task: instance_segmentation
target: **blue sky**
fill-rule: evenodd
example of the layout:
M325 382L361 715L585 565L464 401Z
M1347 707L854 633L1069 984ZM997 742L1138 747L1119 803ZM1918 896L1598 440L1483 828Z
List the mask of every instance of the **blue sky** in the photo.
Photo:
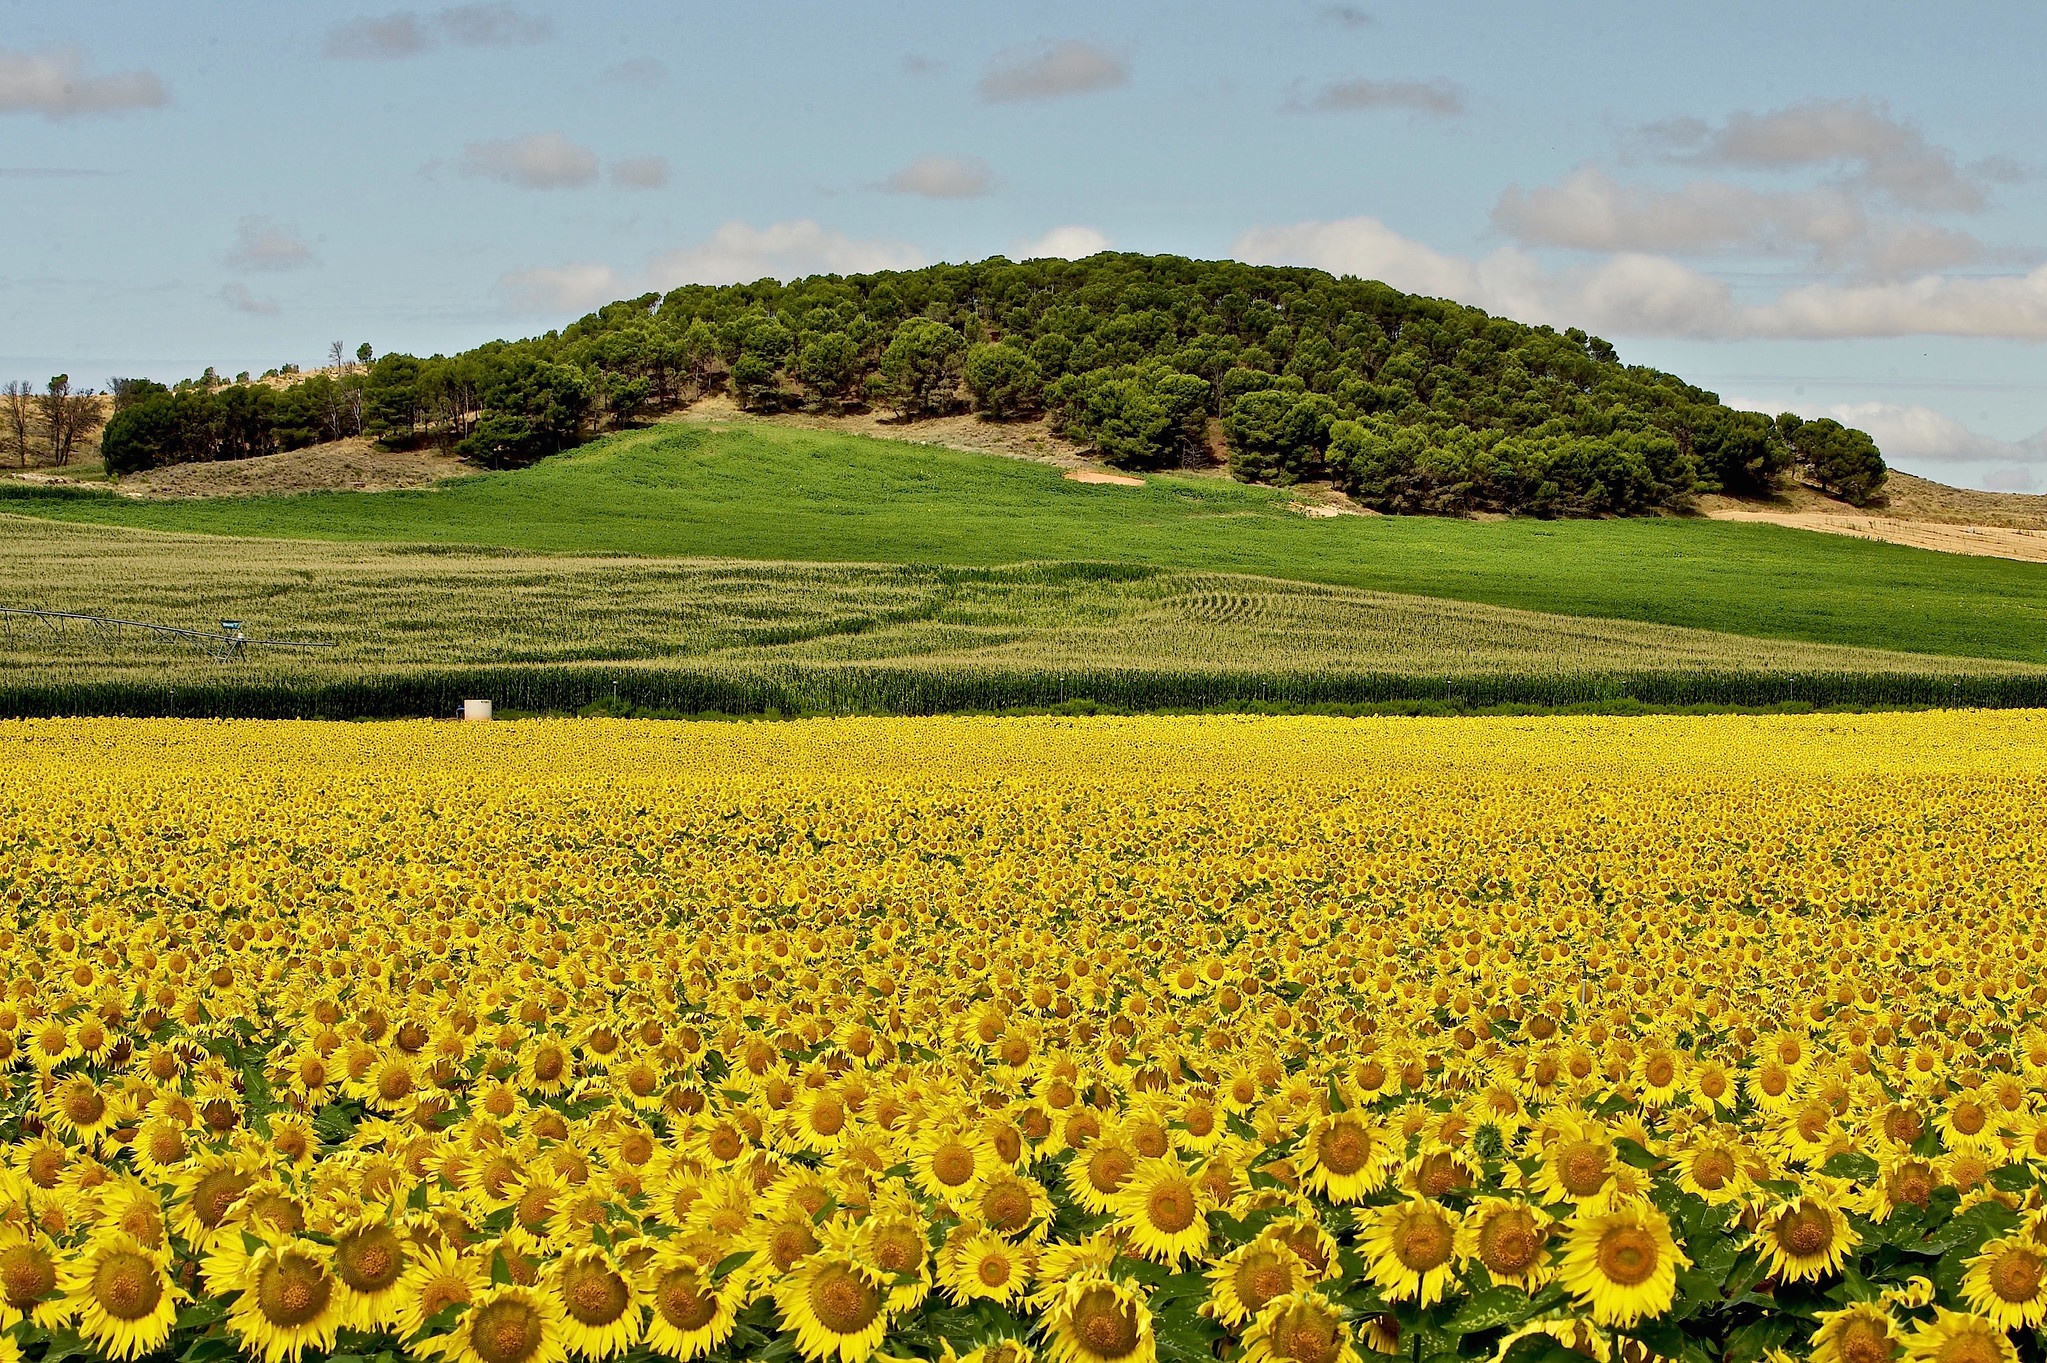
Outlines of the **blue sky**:
M1740 404L1839 416L1869 428L1897 467L1968 485L2047 490L2047 264L2045 7L2030 3L1267 3L518 4L0 3L0 377L178 375L318 362L333 339L429 354L557 326L599 301L681 283L1112 247L1311 264L1608 336L1627 359L1672 369Z

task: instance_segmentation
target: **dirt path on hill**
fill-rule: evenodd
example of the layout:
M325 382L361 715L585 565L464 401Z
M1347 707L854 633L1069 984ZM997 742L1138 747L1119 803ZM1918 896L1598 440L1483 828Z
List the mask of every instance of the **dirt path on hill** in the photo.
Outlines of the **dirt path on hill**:
M2047 530L1910 520L1877 515L1716 508L1706 512L1710 519L1777 524L1792 528L1887 542L1943 552L2047 563Z

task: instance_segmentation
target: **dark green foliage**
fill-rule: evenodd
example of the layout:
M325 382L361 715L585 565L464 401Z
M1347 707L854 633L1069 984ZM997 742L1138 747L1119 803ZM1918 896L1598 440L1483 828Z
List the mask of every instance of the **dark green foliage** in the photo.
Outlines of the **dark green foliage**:
M1556 434L1505 437L1464 427L1432 436L1422 429L1375 417L1361 422L1339 422L1330 430L1328 460L1332 475L1366 505L1385 511L1445 514L1523 511L1541 515L1640 515L1668 504L1694 485L1692 465L1673 438L1658 431L1621 432L1604 439Z
M493 403L509 367L544 363L580 373L614 423L630 421L643 407L617 401L644 381L651 410L724 388L751 411L804 406L835 412L864 398L910 420L972 406L997 420L1044 409L1057 427L1121 464L1208 462L1207 419L1221 421L1239 477L1282 482L1324 476L1381 509L1453 513L1484 510L1560 515L1636 514L1684 505L1695 492L1768 493L1790 468L1851 501L1877 495L1883 460L1867 437L1830 422L1790 424L1720 406L1717 396L1652 368L1622 365L1611 344L1578 330L1526 326L1470 308L1312 270L1105 253L1078 262L990 260L902 272L685 288L610 304L557 333L426 360L385 356L364 376L316 377L285 391L276 412L279 447L353 432L352 425L393 440L425 439L522 458L567 444L584 421L566 424Z
M852 337L840 330L817 333L805 340L799 354L798 377L830 407L835 409L853 387L857 376L860 347Z
M1180 373L1155 360L1140 364L1067 375L1052 386L1047 395L1063 434L1094 446L1111 463L1127 467L1154 467L1201 463L1207 459L1206 432L1208 385L1197 377Z
M379 359L369 368L364 386L363 425L365 433L394 445L409 445L420 430L425 411L419 386L424 367L422 361L406 355L388 354Z
M960 333L944 323L919 318L906 321L898 327L882 354L876 375L869 381L869 393L907 418L944 413L955 408L965 342Z
M1792 451L1770 419L1762 414L1723 408L1706 408L1673 432L1682 444L1688 441L1696 462L1700 490L1762 496L1774 489L1792 461Z
M1338 407L1337 402L1324 394L1272 388L1247 391L1230 403L1223 425L1232 473L1244 480L1287 485L1320 473Z
M1799 472L1826 491L1857 505L1865 505L1875 498L1886 478L1885 466L1873 441L1863 432L1826 418L1808 421L1786 412L1777 418L1776 427L1789 447Z
M107 471L117 475L145 470L182 460L184 431L167 391L137 401L116 411L102 434L102 455Z
M487 413L459 447L464 455L496 468L529 462L575 444L592 401L591 384L580 369L520 355L490 373L481 393Z
M109 471L118 475L179 463L261 456L278 450L277 394L267 387L239 384L210 390L196 385L173 391L161 389L135 398L115 413L102 435L102 456Z
M613 423L620 425L629 424L649 406L653 395L653 385L649 378L641 376L611 380L604 394L604 406Z
M1039 365L1028 353L1011 344L996 342L976 345L968 351L964 365L964 378L976 410L993 420L1006 420L1036 410L1043 396L1043 376Z
M1548 707L1621 714L1680 707L1779 709L1902 707L2037 708L2047 704L2047 688L2037 676L1948 676L1909 673L1655 672L1608 674L1560 672L1442 677L1326 670L979 667L811 664L768 668L712 664L651 667L595 665L507 666L382 673L336 678L225 671L199 681L49 681L0 677L0 717L83 715L360 719L450 715L467 696L490 695L502 713L580 711L701 715L901 714L1095 708L1120 711L1199 710L1283 712L1333 707L1441 714Z
M118 413L151 397L167 394L170 390L163 384L144 378L125 378L117 377L109 381L109 392L114 412Z

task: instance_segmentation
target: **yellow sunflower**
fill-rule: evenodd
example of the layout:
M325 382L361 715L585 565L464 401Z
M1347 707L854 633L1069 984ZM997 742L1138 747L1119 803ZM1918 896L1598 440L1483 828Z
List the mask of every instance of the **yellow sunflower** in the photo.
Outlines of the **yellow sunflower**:
M1461 1263L1479 1262L1494 1283L1515 1286L1532 1295L1552 1274L1549 1253L1551 1219L1538 1206L1492 1197L1479 1198L1465 1213L1458 1230L1457 1253Z
M1736 1141L1721 1135L1709 1132L1675 1152L1679 1187L1712 1204L1721 1205L1738 1200L1747 1194L1752 1184L1743 1163L1744 1153Z
M1645 1201L1630 1201L1603 1213L1578 1215L1567 1225L1558 1277L1579 1304L1589 1308L1597 1324L1627 1328L1644 1318L1662 1315L1674 1299L1676 1270L1691 1263L1676 1246L1665 1214Z
M73 1321L80 1335L110 1359L125 1360L153 1352L168 1340L176 1318L177 1303L183 1295L168 1278L160 1252L152 1252L134 1238L117 1232L95 1239L66 1264L60 1276L64 1317Z
M1335 1304L1311 1290L1282 1296L1270 1302L1241 1340L1242 1363L1360 1363L1352 1332Z
M988 1300L1007 1307L1028 1291L1032 1259L1029 1251L986 1229L962 1227L949 1238L939 1257L938 1281L950 1299L961 1305L978 1300Z
M1989 1242L1967 1262L1960 1294L1971 1309L2006 1330L2039 1326L2047 1317L2047 1246L2028 1235L2012 1235Z
M402 1295L398 1286L407 1266L409 1245L393 1226L380 1218L363 1218L334 1236L332 1271L338 1282L342 1323L347 1329L378 1330L390 1325L396 1317Z
M1859 1237L1838 1207L1820 1195L1810 1193L1796 1199L1779 1203L1764 1213L1755 1234L1755 1244L1763 1250L1772 1273L1785 1282L1813 1281L1838 1271L1847 1252L1859 1245Z
M630 1349L641 1337L645 1312L637 1290L606 1250L595 1245L569 1251L551 1265L543 1280L557 1298L562 1314L564 1341L570 1353L593 1362Z
M1007 1170L999 1170L983 1183L974 1197L971 1210L980 1222L997 1233L1012 1238L1044 1239L1051 1231L1052 1207L1047 1191L1036 1179Z
M1048 1337L1051 1363L1155 1363L1157 1345L1149 1310L1139 1289L1097 1273L1087 1273L1069 1280L1046 1313L1042 1328Z
M909 1160L917 1183L931 1197L943 1199L966 1196L1000 1164L994 1150L978 1131L937 1126L920 1135Z
M1881 1304L1855 1301L1843 1309L1819 1313L1820 1326L1811 1339L1811 1363L1894 1363L1902 1347L1895 1320Z
M1301 1169L1303 1186L1339 1204L1358 1202L1383 1187L1391 1170L1399 1165L1399 1152L1392 1138L1354 1110L1320 1116L1310 1126L1299 1144L1295 1158Z
M1272 1301L1304 1289L1310 1281L1302 1262L1284 1243L1270 1236L1261 1236L1237 1248L1208 1269L1209 1294L1200 1311L1230 1330L1248 1324Z
M488 1287L477 1294L453 1331L442 1339L441 1353L451 1363L562 1363L566 1356L561 1310L554 1296L529 1285L514 1283Z
M62 1313L62 1300L57 1294L59 1270L56 1246L41 1232L10 1222L0 1222L0 1332L9 1329L24 1319L45 1328L57 1322Z
M925 1224L913 1207L891 1204L875 1212L848 1233L836 1230L830 1238L837 1247L850 1246L855 1254L882 1274L888 1286L888 1309L892 1315L916 1308L925 1301L934 1280Z
M1099 1215L1113 1212L1116 1198L1135 1171L1139 1158L1135 1150L1118 1135L1105 1133L1074 1153L1064 1169L1064 1186L1074 1202L1090 1214Z
M1533 1185L1550 1203L1569 1202L1592 1207L1610 1190L1620 1162L1604 1131L1591 1122L1568 1117L1560 1117L1542 1151L1542 1160L1534 1176Z
M447 1246L425 1247L415 1245L410 1250L410 1260L397 1285L397 1300L390 1324L400 1340L410 1340L427 1331L436 1318L451 1308L466 1307L489 1283L482 1265Z
M2008 1335L1992 1321L1982 1316L1936 1307L1934 1320L1922 1323L1905 1341L1906 1355L1916 1363L2018 1363L2019 1355Z
M1190 1256L1198 1256L1207 1244L1209 1228L1200 1187L1177 1159L1170 1157L1141 1159L1112 1202L1117 1225L1125 1233L1132 1253L1171 1266Z
M282 1240L262 1246L248 1257L241 1273L240 1290L227 1319L245 1350L271 1363L297 1359L304 1351L329 1352L343 1323L341 1291L331 1268L330 1250L307 1241Z
M1392 1301L1415 1301L1424 1309L1442 1298L1454 1272L1459 1223L1441 1205L1427 1199L1414 1198L1404 1202L1374 1209L1364 1214L1360 1247L1366 1258L1368 1274Z
M841 1363L859 1363L874 1353L886 1334L889 1322L886 1286L879 1273L847 1251L827 1250L808 1255L794 1271L784 1274L773 1286L773 1296L785 1328L794 1332L799 1353L813 1362L833 1357Z
M733 1277L713 1283L712 1268L683 1250L664 1245L642 1266L639 1276L640 1293L651 1309L643 1343L662 1356L684 1363L717 1349L732 1335L743 1292L742 1284Z
M177 1235L198 1250L205 1247L224 1230L230 1211L256 1180L251 1166L239 1156L214 1156L187 1163L176 1180L172 1224Z

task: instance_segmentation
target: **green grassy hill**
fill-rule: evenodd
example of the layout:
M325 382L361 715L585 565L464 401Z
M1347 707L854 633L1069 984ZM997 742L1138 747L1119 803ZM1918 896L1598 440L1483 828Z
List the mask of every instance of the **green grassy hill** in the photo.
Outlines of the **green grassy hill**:
M1569 615L1619 619L1762 639L2047 664L2047 566L1963 557L1771 527L1675 518L1593 521L1479 521L1410 517L1307 518L1287 509L1287 493L1210 478L1157 476L1141 489L1080 485L1047 465L863 437L744 422L727 425L671 423L607 439L520 471L486 475L427 491L161 502L23 489L0 490L0 512L168 531L366 542L504 547L553 554L971 566L1074 560L1232 573Z

